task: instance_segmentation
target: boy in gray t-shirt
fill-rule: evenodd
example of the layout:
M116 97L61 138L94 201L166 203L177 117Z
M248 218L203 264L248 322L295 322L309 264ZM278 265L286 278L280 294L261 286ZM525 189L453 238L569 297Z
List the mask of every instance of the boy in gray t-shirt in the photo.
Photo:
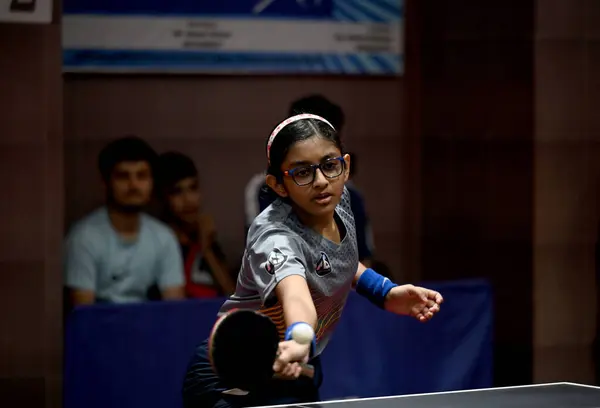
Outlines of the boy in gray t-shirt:
M399 286L359 263L355 225L348 192L344 184L348 179L350 156L342 153L340 138L334 128L325 118L310 114L300 114L285 120L275 128L267 142L268 169L266 181L276 200L254 220L249 229L246 246L235 292L223 305L219 314L241 308L257 310L271 317L279 329L281 337L278 356L273 366L274 372L292 381L273 380L264 390L245 395L232 395L221 382L211 366L206 339L197 349L184 379L183 398L186 407L212 407L219 408L301 403L319 401L318 389L322 381L320 358L338 321L350 290L354 289L377 306L396 314L412 316L426 322L437 312L442 301L441 295L434 291L410 285ZM293 329L300 326L313 335L313 344L305 345L291 340ZM300 377L300 362L310 361L315 368L315 378Z

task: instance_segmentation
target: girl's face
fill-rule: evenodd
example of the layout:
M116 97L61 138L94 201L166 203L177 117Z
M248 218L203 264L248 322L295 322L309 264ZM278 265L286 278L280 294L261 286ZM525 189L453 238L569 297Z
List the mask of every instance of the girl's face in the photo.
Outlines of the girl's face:
M198 181L196 177L191 177L178 181L167 194L168 198L169 209L176 218L181 222L190 224L196 222L198 218L201 205L201 195Z
M302 210L311 216L320 218L324 216L332 215L342 196L344 185L348 178L350 166L350 159L349 155L342 156L340 149L332 142L321 137L314 137L297 143L290 148L281 169L284 173L283 184L277 184L275 178L271 176L271 186L281 197L288 197Z

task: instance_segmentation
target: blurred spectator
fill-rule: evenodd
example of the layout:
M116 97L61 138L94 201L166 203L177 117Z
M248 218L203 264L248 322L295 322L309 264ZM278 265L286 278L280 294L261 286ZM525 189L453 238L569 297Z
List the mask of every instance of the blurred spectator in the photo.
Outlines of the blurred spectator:
M383 262L376 259L374 259L371 263L371 268L375 270L381 275L391 280L395 280L391 273L391 271L387 264Z
M351 204L355 219L360 261L369 267L373 253L374 247L369 219L366 210L363 197L355 185L352 179L356 172L356 154L351 154L351 178L346 185L351 195ZM293 102L288 112L289 116L305 113L310 113L318 115L328 120L338 131L343 139L343 129L345 121L345 115L341 107L335 104L322 95L314 94L299 99ZM260 191L266 188L265 173L261 173L253 176L246 186L245 197L246 231L256 216L271 204L266 194L260 194Z
M362 194L354 182L354 177L357 173L358 165L358 155L355 153L349 153L351 157L350 175L349 179L346 183L351 199L351 206L355 221L357 236L358 249L360 261L367 267L373 267L372 262L374 247L371 225L367 213L364 200ZM377 270L382 275L382 271Z
M154 285L158 288L163 299L184 299L184 277L180 251L174 234L167 226L142 211L151 199L153 184L153 168L156 158L154 150L144 141L136 137L128 136L109 143L100 153L98 161L99 170L104 183L106 204L73 225L65 241L65 285L70 298L70 306L100 302L119 303L146 301L150 290Z
M217 240L217 235L212 217L202 209L202 197L200 189L197 169L190 158L177 152L168 152L160 156L158 175L160 196L163 206L163 219L175 232L182 250L183 256L186 281L186 296L194 298L214 297L233 293L235 285L227 266L225 256Z
M259 214L271 204L271 201L269 197L265 197L265 194L260 194L262 188L266 188L266 172L262 172L254 175L247 184L245 188L245 231L247 232L255 217Z

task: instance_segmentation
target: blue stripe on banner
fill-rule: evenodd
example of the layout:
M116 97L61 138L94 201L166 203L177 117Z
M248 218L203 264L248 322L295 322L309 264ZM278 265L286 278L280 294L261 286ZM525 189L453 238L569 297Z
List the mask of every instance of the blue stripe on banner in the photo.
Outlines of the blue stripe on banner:
M386 61L388 61L389 65L392 69L393 72L403 72L404 66L404 59L402 55L382 55L379 57Z
M403 6L404 0L372 0L366 3L361 1L362 4L368 5L379 9L386 12L387 14L392 15L398 18L402 17L404 13Z
M356 8L350 7L346 1L338 1L335 6L334 12L336 9L343 12L347 15L354 21L363 21L367 20L372 21L379 22L383 21L379 18L373 19L369 18L370 16L366 14L361 10L357 10Z
M385 4L391 7L398 8L401 10L405 9L404 8L404 4L405 0L374 0L378 2L378 3Z
M199 16L230 16L254 18L261 17L283 17L299 19L311 18L315 19L332 18L332 0L63 0L63 14L101 14L124 15L176 15Z
M317 72L321 72L322 73L327 72L327 65L324 56L321 56L321 57L319 61L314 67Z
M350 62L351 63L355 66L359 73L365 73L369 72L368 70L357 57L356 55L349 55L348 58Z
M382 70L380 65L376 64L372 58L368 56L362 55L364 54L360 54L356 56L361 62L363 64L367 67L367 72L372 73L380 73Z
M350 22L355 22L356 20L345 12L339 8L335 8L333 11L333 16L337 21Z
M333 18L339 21L363 21L386 22L396 22L401 20L403 16L403 0L333 0L332 14Z
M338 72L342 73L351 72L352 70L351 65L348 71L347 63L346 65L345 62L345 58L339 55L332 57L335 61L339 68Z
M344 71L343 67L340 61L340 57L336 55L337 56L333 56L329 55L331 56L327 56L327 58L329 61L334 67L334 68L332 72L342 73Z
M360 16L360 20L370 20L376 22L387 22L387 17L374 12L359 4L357 4L351 0L347 0L344 5L350 12L350 10Z
M332 63L330 57L326 55L323 56L324 64L324 68L325 72L337 72L335 65Z
M95 71L108 70L125 70L132 69L158 72L171 69L173 70L182 69L200 72L204 70L231 70L243 72L269 71L315 73L323 72L330 73L352 73L392 75L400 73L396 70L399 66L390 64L387 58L397 58L396 56L384 54L370 55L365 54L359 58L355 55L349 55L310 53L304 54L293 53L242 53L238 52L232 53L192 52L176 51L104 50L71 49L63 51L63 65L66 72L72 69L91 69ZM364 62L365 58L372 61L380 66L372 65Z
M380 56L373 56L373 60L377 62L382 68L385 71L393 71L395 67L393 63L392 63L387 59L383 58Z
M394 10L393 12L381 7L381 5L376 2L366 2L358 0L345 0L346 4L347 4L357 10L359 10L368 18L374 21L389 22L394 21L398 21L400 17L400 14L398 10Z

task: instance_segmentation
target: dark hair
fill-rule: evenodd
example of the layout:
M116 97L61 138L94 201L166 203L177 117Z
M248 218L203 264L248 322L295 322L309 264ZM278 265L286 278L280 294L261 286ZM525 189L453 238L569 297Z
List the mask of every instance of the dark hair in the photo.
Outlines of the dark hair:
M334 126L338 133L341 133L343 127L345 122L345 114L340 106L332 102L324 96L320 94L313 94L301 98L294 101L291 105L288 113L291 116L303 113L313 113L326 119Z
M271 146L267 174L274 175L280 184L283 180L283 173L281 168L291 147L297 143L315 137L321 137L332 142L341 150L343 149L342 143L338 132L326 123L320 120L314 119L301 119L289 124L279 131ZM260 193L261 199L272 201L279 197L270 187L264 185ZM266 153L266 144L265 146L265 155Z
M354 152L346 152L350 155L351 161L350 171L349 176L352 177L356 174L357 170L357 166L358 160L357 154Z
M125 136L111 142L104 147L100 153L98 159L98 167L101 175L105 181L109 179L114 168L118 164L125 161L143 161L148 162L152 170L154 170L157 155L153 148L146 142L140 138L135 136Z
M189 157L181 153L172 151L161 154L158 158L157 165L157 183L160 190L169 189L173 187L178 182L186 178L198 176L198 172L193 160Z

